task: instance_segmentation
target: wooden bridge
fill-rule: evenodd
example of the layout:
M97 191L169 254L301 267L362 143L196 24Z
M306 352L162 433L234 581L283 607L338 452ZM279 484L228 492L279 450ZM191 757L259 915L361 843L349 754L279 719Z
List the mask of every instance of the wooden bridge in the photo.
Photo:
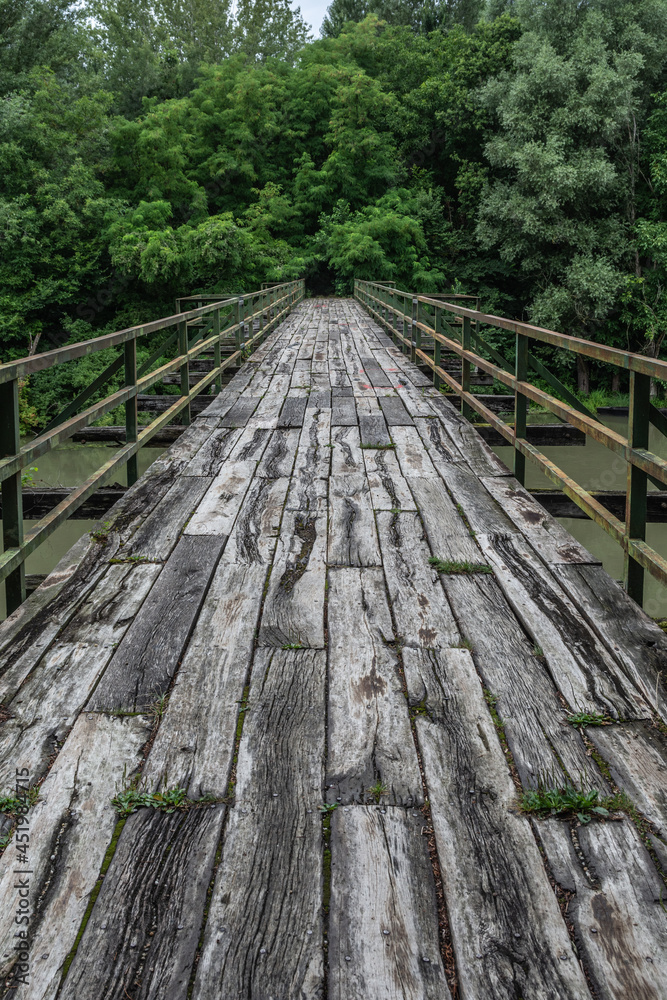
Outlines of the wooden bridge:
M296 307L177 440L123 496L92 536L85 536L0 630L0 749L5 845L0 861L0 960L4 996L45 1000L442 1000L659 1000L667 996L667 637L566 531L521 486L472 427L354 300L307 300Z

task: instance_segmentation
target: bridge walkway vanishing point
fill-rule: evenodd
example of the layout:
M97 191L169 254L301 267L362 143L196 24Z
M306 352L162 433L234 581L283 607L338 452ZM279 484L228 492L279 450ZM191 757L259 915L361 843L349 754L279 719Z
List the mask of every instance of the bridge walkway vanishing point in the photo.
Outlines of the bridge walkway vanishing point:
M351 299L304 301L175 443L123 497L92 537L86 535L0 631L0 793L12 797L23 773L40 792L26 816L2 821L9 840L0 861L2 997L75 999L429 1000L433 998L659 1000L667 994L667 840L666 637L574 539L523 490L473 429ZM569 782L604 799L622 791L610 816L534 818L519 808L523 791L565 787Z

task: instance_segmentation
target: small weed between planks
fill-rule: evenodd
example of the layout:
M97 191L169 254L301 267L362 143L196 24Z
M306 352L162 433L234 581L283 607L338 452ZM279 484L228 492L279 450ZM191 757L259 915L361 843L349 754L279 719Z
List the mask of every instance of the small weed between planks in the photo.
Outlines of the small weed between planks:
M282 649L285 650L292 650L301 649L305 647L300 643L296 642L294 643L289 643L283 644Z
M373 797L376 803L379 803L382 797L386 794L388 790L386 785L383 782L379 781L372 786L367 790Z
M361 447L362 450L392 450L396 447L394 443L388 444L362 444Z
M541 818L560 816L576 816L580 823L586 824L595 818L606 818L612 812L622 808L623 804L621 797L617 795L601 797L597 789L586 791L571 785L559 788L547 788L543 786L524 792L521 801L521 808L524 813L536 815Z
M436 557L430 557L429 562L439 574L489 574L493 572L489 565L482 563L475 563L467 561L443 560Z
M129 787L120 792L112 799L112 803L121 818L125 818L135 812L140 808L152 808L170 814L178 810L184 810L197 805L217 801L213 796L207 795L197 800L188 799L185 790L179 787L154 793L143 791L136 787Z
M15 815L19 810L23 812L28 807L32 807L38 799L39 793L39 787L33 786L27 790L25 798L19 798L15 796L0 796L0 813L11 815Z
M111 521L104 521L98 529L90 532L90 536L95 542L106 543L110 531L112 526Z
M576 727L589 726L603 726L612 724L614 720L610 717L606 715L597 713L583 713L570 714L567 718L567 722Z

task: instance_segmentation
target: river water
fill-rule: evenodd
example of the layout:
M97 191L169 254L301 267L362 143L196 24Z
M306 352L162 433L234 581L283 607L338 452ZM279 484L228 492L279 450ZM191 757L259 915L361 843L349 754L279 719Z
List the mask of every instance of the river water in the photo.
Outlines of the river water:
M544 454L578 483L591 490L625 490L627 465L624 460L588 437L584 446L544 447ZM34 486L75 486L80 484L109 458L116 446L64 444L35 462L38 471L34 473ZM618 581L623 577L623 557L621 548L594 522L586 519L558 519L586 548L602 561L606 570ZM27 560L26 572L30 574L47 574L73 544L94 525L92 521L70 520L57 529ZM647 574L644 607L652 617L667 617L667 590ZM667 524L650 524L647 528L647 542L667 557ZM555 488L535 466L527 462L527 488ZM139 474L143 473L164 449L147 447L139 453ZM649 447L667 459L667 441L653 429ZM627 417L605 417L605 423L612 429L625 435L627 427ZM512 468L512 449L507 446L493 449ZM0 614L4 617L4 592L0 601ZM124 482L124 472L119 471L118 480ZM25 521L26 530L35 522ZM544 418L534 417L541 422Z

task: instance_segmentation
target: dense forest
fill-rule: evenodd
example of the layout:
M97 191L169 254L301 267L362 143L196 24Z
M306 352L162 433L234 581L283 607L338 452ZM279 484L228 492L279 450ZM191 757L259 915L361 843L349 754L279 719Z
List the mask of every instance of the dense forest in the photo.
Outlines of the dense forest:
M333 0L317 41L289 0L93 0L0 0L0 338L3 360L85 338L169 312L176 294L256 289L262 281L305 276L312 294L349 294L354 277L386 279L411 290L479 293L485 309L655 355L667 330L667 221L667 0ZM105 359L99 357L79 366L79 375L35 377L23 400L26 423L35 427ZM591 373L584 367L560 373L587 392Z

